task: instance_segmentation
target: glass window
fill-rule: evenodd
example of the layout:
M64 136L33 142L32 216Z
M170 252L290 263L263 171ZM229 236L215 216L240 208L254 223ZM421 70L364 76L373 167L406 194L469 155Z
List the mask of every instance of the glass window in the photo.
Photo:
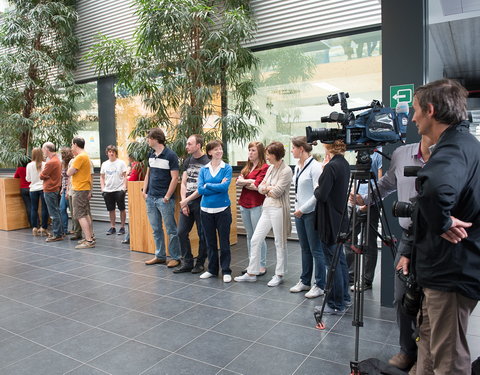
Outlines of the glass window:
M295 164L290 152L290 140L292 136L305 135L305 126L314 128L325 127L336 127L336 124L321 123L320 118L328 115L333 111L340 111L339 105L332 107L328 105L326 97L332 93L347 92L351 95L348 100L349 108L367 105L374 99L381 99L382 78L381 73L381 31L370 32L329 39L298 45L260 51L255 53L260 62L258 71L254 73L259 81L255 102L265 121L260 130L258 139L267 144L273 141L283 142L287 149L286 162ZM233 166L246 160L248 139L245 145L233 144L229 146L229 159ZM323 148L317 145L313 152L323 155Z
M77 103L78 119L82 126L76 135L85 139L85 150L89 155L95 167L101 167L100 155L99 128L97 93L97 82L95 81L80 85L81 86L85 94L77 99Z

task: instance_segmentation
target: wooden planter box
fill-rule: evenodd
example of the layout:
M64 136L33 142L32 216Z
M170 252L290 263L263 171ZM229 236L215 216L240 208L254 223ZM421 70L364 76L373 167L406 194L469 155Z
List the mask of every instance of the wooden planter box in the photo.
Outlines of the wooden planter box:
M20 192L20 180L13 178L0 178L0 230L5 230L7 231L25 228L29 228L29 225L23 200L22 200Z
M128 181L128 198L130 242L130 250L155 254L155 246L153 238L153 232L148 219L145 200L142 193L143 181ZM230 239L230 245L237 244L237 229L236 206L236 189L233 179L229 189L229 194L231 202L232 217L232 221ZM198 251L198 238L196 226L195 224L189 236L191 242L193 255L197 257ZM178 226L179 212L180 183L175 192L175 217ZM164 228L164 235L167 252L168 255L168 236Z

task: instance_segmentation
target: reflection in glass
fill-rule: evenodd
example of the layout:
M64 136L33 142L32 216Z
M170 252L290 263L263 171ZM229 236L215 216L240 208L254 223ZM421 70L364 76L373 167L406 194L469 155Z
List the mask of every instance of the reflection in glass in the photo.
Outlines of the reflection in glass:
M95 167L100 167L100 153L99 130L98 112L97 91L97 82L95 81L81 85L84 95L80 97L77 101L78 120L81 124L81 127L77 135L85 139L85 149L92 161Z
M374 99L381 99L381 31L374 31L297 45L261 51L254 53L260 61L258 71L254 72L258 85L255 101L266 122L260 130L259 140L267 144L274 140L283 142L290 151L290 140L292 136L305 135L305 126L320 127L334 127L336 124L321 124L320 118L335 110L339 112L339 108L327 105L326 96L341 91L350 92L349 107L368 105ZM234 165L247 158L246 145L235 144L229 147L229 160ZM289 151L285 158L286 162L294 165L294 160ZM323 148L317 147L314 152L323 153Z

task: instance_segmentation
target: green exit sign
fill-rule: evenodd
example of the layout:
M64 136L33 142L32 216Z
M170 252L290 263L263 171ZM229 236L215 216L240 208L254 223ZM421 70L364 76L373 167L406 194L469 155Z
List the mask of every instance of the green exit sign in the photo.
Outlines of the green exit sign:
M410 106L412 106L414 89L414 84L406 84L400 85L390 86L390 107L394 108L400 102L406 102Z

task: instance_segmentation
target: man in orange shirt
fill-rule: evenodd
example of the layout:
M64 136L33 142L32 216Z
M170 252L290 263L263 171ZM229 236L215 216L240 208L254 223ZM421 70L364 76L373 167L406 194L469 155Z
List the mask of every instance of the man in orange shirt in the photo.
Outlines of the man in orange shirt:
M43 180L43 189L45 201L50 215L52 219L53 235L47 238L45 242L54 242L63 240L63 229L59 207L61 182L61 162L57 155L55 145L49 141L43 144L42 149L44 156L48 159L43 169L40 174L40 179Z
M77 249L90 248L95 247L95 242L93 238L91 217L90 210L90 200L92 195L91 191L92 189L91 166L90 158L84 149L85 145L85 139L76 136L72 141L71 149L75 157L70 168L66 171L68 176L72 176L73 202L73 212L74 218L78 220L85 236L85 241L76 246Z

